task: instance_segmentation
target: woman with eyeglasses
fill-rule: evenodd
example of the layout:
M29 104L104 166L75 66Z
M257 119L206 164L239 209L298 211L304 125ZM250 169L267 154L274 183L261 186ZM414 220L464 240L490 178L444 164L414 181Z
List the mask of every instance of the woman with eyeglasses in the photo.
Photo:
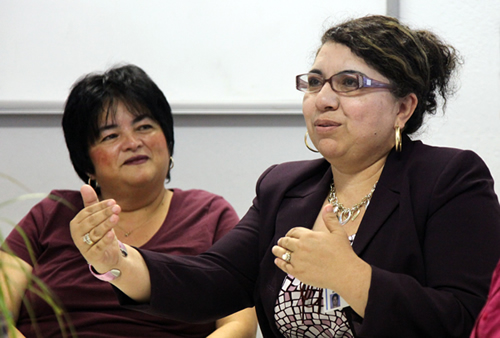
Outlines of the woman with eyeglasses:
M429 146L408 137L419 130L426 116L435 114L440 98L444 103L453 91L451 77L461 60L455 50L429 31L413 30L390 17L368 16L342 23L324 32L314 63L308 73L296 77L296 88L304 93L303 108L307 131L306 145L324 157L317 160L286 163L272 166L258 180L253 205L236 228L207 252L196 257L177 257L128 248L128 257L121 256L118 242L112 230L121 215L112 201L98 202L90 188L84 186L82 193L87 208L70 223L73 239L83 255L99 273L117 269L122 274L112 282L123 306L192 322L211 320L248 306L256 306L261 330L265 337L448 337L465 337L470 334L475 319L486 299L491 274L500 255L500 207L493 188L493 180L484 162L472 151ZM87 232L96 244L89 248L82 239ZM341 296L338 303L329 302L333 294Z

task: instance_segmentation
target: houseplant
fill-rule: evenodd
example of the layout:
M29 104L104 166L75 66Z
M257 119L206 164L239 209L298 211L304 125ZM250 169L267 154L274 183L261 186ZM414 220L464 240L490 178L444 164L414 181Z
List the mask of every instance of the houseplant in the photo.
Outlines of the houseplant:
M0 337L15 336L11 334L15 329L16 323L13 315L9 310L7 298L15 292L16 286L9 282L10 278L8 271L14 269L21 269L22 273L26 274L28 282L26 291L29 291L35 294L47 303L53 309L58 321L62 337L76 337L76 334L70 324L70 320L49 289L41 280L31 274L30 271L26 271L19 265L0 259ZM7 206L27 200L33 200L37 201L46 197L55 199L71 208L74 208L66 202L54 196L41 193L33 193L20 182L8 175L0 173L0 179L15 185L22 189L24 193L18 196L6 200L0 201L0 223L7 224L12 227L12 231L19 231L31 255L33 251L27 237L19 227L16 227L16 222L2 215L2 211ZM37 324L35 314L26 297L23 297L23 303L30 315L31 321L38 337L43 337L43 333L37 330ZM11 254L10 250L4 242L3 234L0 231L0 240L3 251ZM31 261L35 261L33 255Z

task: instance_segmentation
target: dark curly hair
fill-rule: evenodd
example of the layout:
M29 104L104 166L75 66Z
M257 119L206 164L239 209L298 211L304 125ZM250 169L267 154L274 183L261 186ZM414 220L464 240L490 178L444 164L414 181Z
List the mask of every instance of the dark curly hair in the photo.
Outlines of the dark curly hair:
M424 30L413 30L402 24L395 18L379 15L372 15L344 22L327 30L321 39L322 45L328 42L339 43L349 47L351 51L384 76L389 79L394 86L393 94L398 97L404 97L412 92L418 97L418 104L413 114L406 124L403 133L410 134L416 132L422 125L424 118L424 114L435 114L438 106L438 96L442 96L444 109L449 96L455 93L455 89L450 81L453 74L462 61L455 48L447 44L431 32Z
M169 153L173 156L174 144L173 118L170 106L162 91L142 69L134 65L115 66L103 73L91 73L79 79L73 86L65 104L62 125L67 146L73 166L79 177L86 183L89 178L88 174L95 174L95 169L89 155L89 149L95 142L99 136L99 121L102 114L114 116L118 103L122 102L133 116L146 115L159 124L165 136ZM170 170L165 179L170 180Z

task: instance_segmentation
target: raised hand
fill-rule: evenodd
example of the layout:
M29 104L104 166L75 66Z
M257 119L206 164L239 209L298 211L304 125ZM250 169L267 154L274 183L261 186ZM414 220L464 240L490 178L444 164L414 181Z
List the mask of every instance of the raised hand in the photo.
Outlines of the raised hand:
M75 218L70 223L71 236L75 244L89 264L93 265L94 269L101 273L107 272L118 264L121 255L117 239L113 230L113 228L118 222L121 209L114 200L99 201L97 195L92 187L88 185L85 185L80 189L85 208L79 212Z
M275 264L284 271L292 275L300 280L304 283L318 287L327 288L332 288L338 278L338 274L342 271L344 264L355 255L352 249L346 233L336 219L334 214L331 209L331 205L327 205L323 210L323 220L326 226L327 231L315 231L301 227L293 228L283 237L278 240L277 245L273 247L273 253L276 257ZM290 260L286 261L286 253L290 253Z
M364 311L366 306L371 278L371 267L355 254L351 246L346 232L338 222L330 204L326 204L322 211L322 218L326 227L327 231L315 231L302 227L293 228L283 237L278 240L277 244L272 248L272 252L276 256L275 263L279 268L306 284L321 288L327 288L340 294L360 316L364 316Z

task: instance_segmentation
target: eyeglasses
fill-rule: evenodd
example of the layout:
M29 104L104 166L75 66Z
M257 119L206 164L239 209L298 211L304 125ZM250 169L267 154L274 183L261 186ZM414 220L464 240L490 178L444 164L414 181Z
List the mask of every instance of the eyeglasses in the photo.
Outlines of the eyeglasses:
M329 79L325 79L320 75L316 73L309 73L298 75L296 77L296 86L297 90L308 93L315 93L320 91L323 87L325 83L329 83L334 91L340 93L345 93L354 91L363 88L383 88L394 89L393 85L381 82L370 78L358 72L347 71L333 75Z

